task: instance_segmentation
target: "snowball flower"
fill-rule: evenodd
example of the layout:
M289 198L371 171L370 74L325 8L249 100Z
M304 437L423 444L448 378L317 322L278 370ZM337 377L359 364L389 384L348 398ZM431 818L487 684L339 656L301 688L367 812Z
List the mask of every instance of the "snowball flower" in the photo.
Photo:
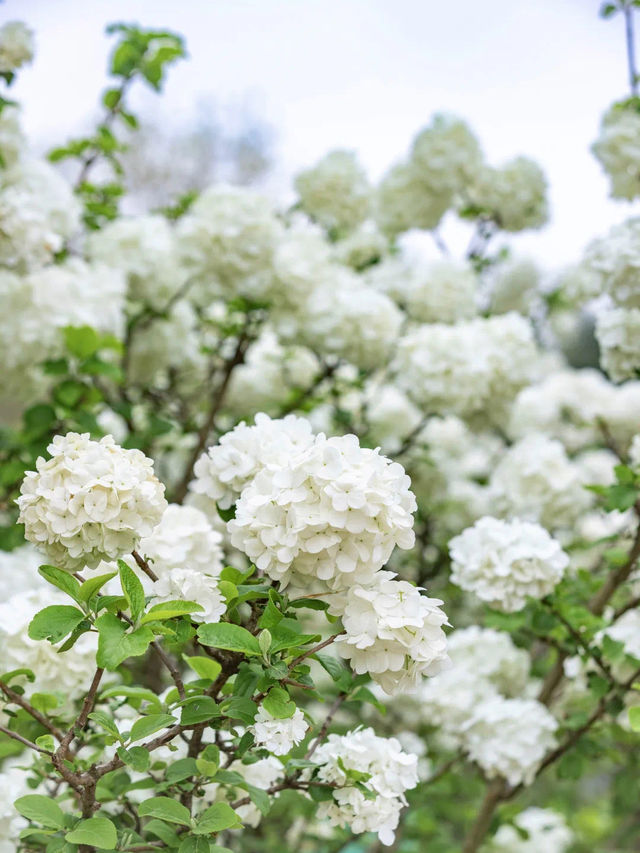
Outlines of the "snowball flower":
M592 146L592 151L611 181L611 197L631 200L640 195L640 114L635 108L622 108L615 104L603 116L599 137Z
M563 816L554 810L531 807L517 815L513 820L514 826L502 824L491 841L490 848L491 853L546 853L566 853L574 839L573 833L567 825ZM519 833L515 827L525 831L527 835L526 839Z
M627 309L623 308L618 308L601 312L597 317L596 330L596 335L600 348L600 363L602 368L614 382L620 382L630 378L636 378L640 371L640 308Z
M395 574L387 571L378 571L368 586L349 586L343 608L339 601L345 634L336 640L338 653L349 661L352 668L357 674L368 673L389 694L400 692L416 685L423 675L434 675L447 665L446 640L442 625L447 623L447 616L441 608L442 601L421 595L421 590L407 582L395 580Z
M175 569L187 569L214 577L218 577L223 567L222 534L213 528L206 515L195 507L170 504L164 512L158 525L149 536L143 537L138 548L151 562L154 573L161 577Z
M312 168L301 172L295 177L295 186L298 193L300 206L307 214L327 228L348 231L353 229L366 219L371 206L371 189L365 173L357 160L354 152L343 150L330 151L318 164Z
M137 547L142 537L148 536L159 522L167 505L164 496L164 487L153 474L153 462L137 449L126 450L116 445L111 435L92 442L87 434L68 433L64 436L56 436L48 448L51 459L38 458L35 471L26 472L17 503L20 509L20 522L24 523L26 538L44 551L54 564L74 572L85 566L95 568L101 560L110 561L126 555Z
M20 21L9 21L0 28L0 73L11 73L32 60L34 55L34 42L33 31Z
M500 314L515 311L526 315L530 313L540 281L540 271L535 263L528 258L521 258L517 257L508 260L497 267L491 277L490 309L492 314Z
M377 832L381 842L386 845L393 843L401 809L406 803L404 792L418 784L418 757L404 752L397 738L384 738L376 736L371 728L349 732L344 735L330 734L325 742L316 749L312 760L318 767L317 780L338 786L333 792L333 801L319 803L318 818L328 818L333 826L348 826L355 833L370 831ZM374 799L367 799L362 792L348 783L347 770L371 774L365 785L376 795Z
M377 190L376 203L376 219L382 231L392 238L413 228L433 229L437 226L452 202L452 196L449 189L436 190L421 178L419 168L412 162L399 164L391 168L383 178Z
M489 489L496 512L503 516L517 517L529 521L535 521L550 529L571 525L592 504L592 497L584 487L582 473L577 465L569 459L561 443L538 434L527 436L510 447L499 461L490 478Z
M453 669L460 673L465 672L472 678L483 678L490 682L501 694L509 696L521 694L524 690L529 676L530 659L526 651L517 647L508 633L478 626L472 626L455 630L447 637L447 648Z
M532 784L539 766L548 751L554 747L558 723L546 707L536 700L531 699L505 698L496 696L480 703L464 729L464 743L470 759L476 762L489 778L502 777L511 785Z
M616 307L631 308L640 308L640 217L634 217L612 227L606 236L591 241L585 251L581 266L591 276L593 295L608 293Z
M496 689L486 678L480 677L471 669L454 664L451 668L423 681L417 688L415 696L416 704L416 711L413 719L418 718L428 726L436 726L457 745L462 744L462 732L480 703L496 695Z
M409 279L406 297L406 310L411 318L424 323L451 323L472 318L476 313L476 291L477 283L475 274L469 264L447 260L440 260L432 263L417 272Z
M22 131L19 118L20 114L19 109L11 106L5 105L0 110L0 165L3 167L13 166L19 158L21 153L26 147L26 140Z
M292 716L288 718L274 718L261 704L253 724L249 726L248 730L253 733L257 744L264 747L275 755L284 755L289 753L293 747L302 741L309 727L301 709L297 708Z
M195 480L189 485L192 492L203 495L219 504L221 508L227 509L237 500L243 490L264 467L282 465L297 451L311 446L313 439L310 423L305 419L291 415L279 420L273 420L263 413L255 415L255 426L248 426L243 422L221 437L218 444L211 447L198 460L194 468Z
M542 227L548 219L547 184L544 174L538 165L527 157L517 157L500 168L486 167L480 170L475 181L468 189L472 203L484 211L505 231L514 232Z
M202 572L191 568L173 568L161 575L158 580L151 585L150 591L153 596L153 605L165 602L178 600L195 602L204 609L192 612L192 619L197 622L215 623L220 621L226 610L226 601L219 588L217 579Z
M411 161L420 179L437 193L448 193L453 194L463 189L482 164L482 154L478 141L466 123L455 115L436 114L429 125L418 134L414 140L411 155Z
M386 238L373 220L366 220L355 230L333 245L333 254L335 259L344 264L357 270L361 270L375 264L387 251L389 246Z
M473 593L493 607L509 612L520 610L525 606L527 597L541 598L550 593L561 579L569 561L569 557L543 527L537 524L515 520L509 522L485 516L449 543L452 565L451 581L462 588Z
M308 591L310 585L339 590L346 585L369 583L376 570L384 565L396 545L405 549L412 548L415 539L412 514L416 508L415 498L409 487L411 483L402 466L381 456L378 451L360 447L355 435L327 438L320 433L310 446L282 461L281 465L264 468L243 491L236 505L236 517L227 524L232 544L245 553L262 571L285 587L290 584Z

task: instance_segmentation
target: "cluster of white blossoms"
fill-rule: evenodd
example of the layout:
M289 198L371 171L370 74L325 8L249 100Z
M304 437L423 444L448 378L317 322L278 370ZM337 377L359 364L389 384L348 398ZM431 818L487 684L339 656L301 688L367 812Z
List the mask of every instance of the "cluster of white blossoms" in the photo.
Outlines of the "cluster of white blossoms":
M395 546L408 550L414 543L413 516L416 506L409 479L400 464L391 462L376 451L361 447L354 435L328 438L319 433L308 448L283 460L281 465L264 467L243 491L236 505L236 516L228 525L231 543L247 554L257 567L283 586L306 589L318 582L324 590L339 590L356 583L368 583L389 558Z
M534 261L525 257L511 258L500 264L490 273L490 291L488 305L492 314L500 314L516 311L528 316L534 306L540 283L540 270Z
M502 229L509 232L514 232L542 227L548 221L547 185L544 173L534 161L526 157L517 157L499 168L487 166L479 170L470 186L466 190L473 205L479 208L486 214Z
M202 455L194 467L194 479L190 486L192 492L216 502L221 508L226 509L236 502L242 492L261 470L268 467L278 468L299 451L307 449L314 441L310 423L305 419L290 415L278 420L273 420L265 413L257 413L254 426L248 426L243 422L221 437L219 442Z
M33 32L21 21L9 21L0 28L0 73L5 74L13 72L33 59L34 51L34 39Z
M0 109L0 153L1 161L4 167L10 166L16 163L25 147L26 142L20 122L20 110L16 107L6 105Z
M515 646L509 634L488 628L473 625L468 627L455 630L448 636L448 650L453 670L459 672L466 671L469 676L472 672L474 678L486 680L504 696L517 696L525 690L529 675L529 657L526 651Z
M592 152L601 164L603 169L611 181L611 197L631 200L640 195L640 114L636 107L625 108L615 104L603 115L599 137L592 146Z
M26 538L42 550L59 567L73 571L85 567L95 568L101 560L114 560L133 551L144 536L148 536L159 522L167 505L164 495L164 487L153 474L153 462L137 449L126 450L116 445L111 435L94 442L86 434L69 433L65 436L56 436L48 448L51 459L38 458L35 471L26 472L18 502Z
M442 601L421 595L421 590L405 581L396 581L394 572L378 571L368 586L353 585L348 589L345 601L339 603L345 634L336 640L339 654L350 661L350 665L357 674L368 673L389 694L405 691L416 686L424 675L435 675L448 665L447 640L441 625L447 624L447 618L441 607Z
M605 237L596 238L587 245L581 264L597 279L598 295L607 294L617 307L630 308L640 308L640 288L637 283L640 272L640 218L632 218L612 227Z
M490 479L489 490L495 512L501 515L536 522L551 530L569 526L592 504L592 496L584 487L586 482L580 468L568 457L562 444L541 434L531 434L515 443L504 454L495 468Z
M501 825L489 844L490 853L558 853L566 853L574 841L574 835L561 814L551 809L546 809L531 807L517 815L513 820L513 825L507 824Z
M502 777L512 785L531 784L539 767L547 752L555 746L558 723L549 710L541 703L533 699L509 698L495 696L480 703L466 724L464 735L465 748L471 760L475 761L489 778Z
M351 231L366 219L371 209L372 191L365 173L359 164L353 152L342 150L330 151L319 163L313 167L301 172L296 176L295 185L299 198L299 205L309 216L330 230Z
M417 756L403 752L400 742L394 738L384 738L376 736L371 728L355 730L344 735L330 734L325 742L315 750L313 761L319 768L316 777L318 781L338 786L333 790L332 800L319 803L317 815L319 819L328 818L332 825L349 827L354 833L376 832L381 842L387 845L393 843L395 830L398 824L400 811L406 803L404 792L415 787L418 783ZM349 781L349 771L370 775L364 784L375 796L371 799Z
M275 755L287 755L293 747L303 740L309 727L300 708L296 708L292 716L287 718L275 718L261 705L254 721L247 730L253 734L257 744L264 747Z
M97 636L93 633L84 633L72 647L62 654L50 643L31 639L27 633L30 622L37 612L48 605L65 603L64 597L52 590L43 581L40 586L28 592L17 593L0 603L0 656L4 673L26 668L34 673L36 679L32 682L21 676L16 683L22 686L27 697L36 692L53 693L59 697L61 707L82 697L95 671L95 656L97 645Z
M530 323L516 312L495 317L474 319L454 325L434 324L412 330L400 339L394 367L398 382L418 404L435 413L469 416L480 413L490 414L512 400L516 393L532 379L538 355Z
M389 295L398 301L411 319L424 323L452 323L473 318L477 312L477 278L469 263L449 260L441 260L403 271L400 262L395 281L388 279L390 290ZM383 278L378 278L378 286L384 282ZM374 281L377 273L373 271Z
M490 517L483 517L449 543L452 562L451 582L473 593L492 607L509 612L520 610L525 606L528 597L541 598L551 592L560 581L569 562L569 558L555 539L539 524L517 520L505 521Z
M627 379L636 378L640 375L640 308L617 308L602 312L597 316L596 334L600 348L602 366L613 381L620 382Z

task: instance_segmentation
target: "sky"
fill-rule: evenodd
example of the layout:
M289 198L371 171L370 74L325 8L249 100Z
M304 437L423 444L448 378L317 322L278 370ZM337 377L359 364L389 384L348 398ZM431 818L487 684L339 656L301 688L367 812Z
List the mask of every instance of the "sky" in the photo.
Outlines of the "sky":
M25 128L37 145L53 145L86 128L106 81L106 64L111 42L103 33L106 23L117 20L175 29L185 36L190 59L173 68L163 97L134 95L145 114L178 126L193 119L199 105L208 99L220 104L246 103L275 130L274 150L277 166L269 190L284 197L293 174L336 147L354 149L374 180L406 153L413 137L437 110L456 113L470 122L492 164L523 153L536 159L549 179L552 221L546 229L514 238L514 249L536 258L543 267L554 268L577 260L585 243L636 211L632 204L609 201L607 183L588 147L597 135L600 116L612 101L627 96L623 19L600 20L597 0L372 0L50 0L6 0L0 6L0 22L20 18L37 32L36 62L21 73L13 93L23 104Z

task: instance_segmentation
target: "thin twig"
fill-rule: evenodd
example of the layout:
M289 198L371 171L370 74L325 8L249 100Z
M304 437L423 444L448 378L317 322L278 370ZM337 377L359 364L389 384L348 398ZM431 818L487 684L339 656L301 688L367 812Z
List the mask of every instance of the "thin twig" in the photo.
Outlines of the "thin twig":
M44 749L13 731L1 725L0 726L0 732L30 748L33 750L51 757L53 754L51 751Z

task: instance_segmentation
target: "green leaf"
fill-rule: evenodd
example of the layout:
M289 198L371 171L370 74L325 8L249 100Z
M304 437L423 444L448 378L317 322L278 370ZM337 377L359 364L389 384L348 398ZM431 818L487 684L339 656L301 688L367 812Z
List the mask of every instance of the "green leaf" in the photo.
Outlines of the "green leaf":
M87 580L79 587L78 595L81 601L87 602L110 580L116 576L117 572L112 572L100 575Z
M149 752L143 747L132 747L128 749L124 747L118 747L117 754L126 765L131 767L134 771L142 773L146 772L150 764L151 756Z
M204 608L197 602L177 600L157 604L150 608L141 620L141 625L154 621L160 621L174 618L180 616L187 615L193 612L203 611Z
M287 691L280 687L272 687L269 691L267 695L263 700L262 705L274 718L283 719L291 718L294 714L296 710L295 702L291 700Z
M40 575L51 584L66 593L77 602L81 603L82 601L79 595L80 585L76 579L69 573L54 566L46 565L41 565L38 570Z
M129 703L138 709L144 701L148 702L157 714L162 711L162 704L157 695L147 688L124 685L116 685L108 688L101 693L101 699L113 697L125 697L134 701Z
M169 822L189 826L191 822L191 818L189 810L177 801L167 797L154 797L141 803L137 810L140 817L154 817Z
M283 619L283 615L279 609L276 606L273 601L269 600L258 622L258 627L265 629L270 629L274 627Z
M180 842L180 838L172 827L160 820L152 819L145 826L145 833L153 835L160 839L170 848L178 847Z
M183 655L183 660L202 678L214 681L220 673L222 668L219 662L205 656L191 656Z
M631 729L635 732L640 732L640 706L633 706L629 708L629 722Z
M238 815L227 803L219 802L204 810L193 830L193 834L210 834L234 827L239 827L242 825Z
M261 656L261 651L257 638L243 627L229 623L201 624L197 632L200 642L204 645L237 652L252 656Z
M254 720L258 709L256 703L246 697L240 696L234 696L224 702L224 706L221 709L224 714L232 718L241 720L246 725L250 725Z
M143 655L154 638L153 632L147 626L142 626L131 633L127 633L125 626L114 614L105 613L96 620L95 625L99 632L98 649L96 660L99 666L113 672L126 658Z
M58 804L48 796L40 795L28 795L20 798L15 801L14 806L21 815L29 820L49 828L59 829L64 827L64 813Z
M49 713L60 706L62 704L62 700L54 694L50 693L37 692L31 695L30 701L33 707L45 714Z
M85 614L81 611L74 607L65 605L55 605L44 608L35 615L28 626L28 636L34 640L48 639L52 644L58 642L75 629L77 625L85 619Z
M100 342L99 336L95 330L88 326L77 327L69 326L64 329L64 339L67 350L73 355L79 358L86 358L96 352L99 346Z
M140 719L135 722L132 727L129 736L129 740L133 742L144 738L164 728L170 727L176 723L175 718L169 714L151 714Z
M182 842L177 853L210 853L211 847L209 841L205 838L201 836L188 835Z
M302 634L299 625L295 620L287 618L283 620L272 629L272 640L271 653L273 654L286 649L292 649L320 639L319 635L315 634Z
M177 761L169 765L166 770L165 775L166 780L169 784L173 785L198 774L196 759L188 757Z
M181 720L181 725L191 725L205 722L215 717L220 716L220 711L215 701L210 696L200 696L187 700L182 709Z
M118 560L119 572L122 587L131 615L133 621L137 622L145 607L145 597L144 590L140 581L134 571L123 560Z
M110 850L115 849L117 842L117 834L115 825L109 819L101 817L92 817L78 823L74 829L65 835L65 840L71 843L87 845L101 849Z
M88 718L94 721L112 736L119 740L122 738L114 720L104 711L96 710L89 714Z

